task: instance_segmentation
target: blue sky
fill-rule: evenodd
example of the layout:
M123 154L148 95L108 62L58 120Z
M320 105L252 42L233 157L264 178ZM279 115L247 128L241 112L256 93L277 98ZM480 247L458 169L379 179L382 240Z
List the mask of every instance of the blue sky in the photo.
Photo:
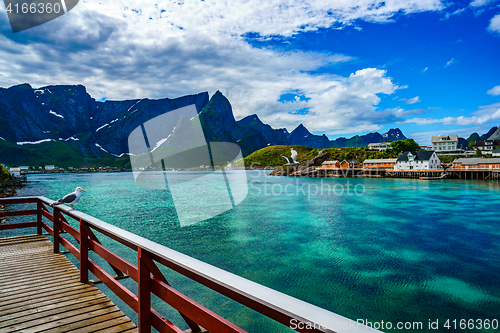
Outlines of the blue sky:
M49 23L15 34L11 32L4 6L0 13L0 86L5 87L27 82L36 87L54 84L83 84L95 99L170 98L206 91L212 94L219 89L231 101L237 119L254 113L275 128L285 127L290 131L301 123L316 134L325 133L332 138L376 131L383 132L396 127L422 144L428 144L433 134L456 134L467 136L473 132L485 133L489 128L500 125L500 0L446 1L439 0L335 1L296 0L206 1L165 1L160 4L145 0L97 1L81 1L71 12Z

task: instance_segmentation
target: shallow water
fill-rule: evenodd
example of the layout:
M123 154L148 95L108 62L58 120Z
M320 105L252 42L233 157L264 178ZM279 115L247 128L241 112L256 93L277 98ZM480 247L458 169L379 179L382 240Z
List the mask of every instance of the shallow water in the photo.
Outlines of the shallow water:
M28 179L39 181L18 192L19 196L40 195L56 199L80 186L86 191L74 208L124 229L249 279L355 320L364 319L373 322L423 322L423 331L431 332L427 322L439 320L441 326L447 319L500 319L500 244L498 240L500 235L500 186L498 182L445 180L427 181L404 179L319 179L270 177L259 171L248 171L246 181L237 185L248 184L248 195L244 201L231 210L202 222L182 227L179 222L170 191L144 189L136 186L132 173L110 173L31 175ZM287 329L189 280L164 270L172 284L187 295L251 332L283 332ZM105 244L134 263L138 260L131 251L101 236ZM191 196L194 208L216 202L201 191ZM154 302L159 311L180 325L178 316L160 302ZM135 291L135 283L126 280L125 285ZM5 231L6 236L19 231ZM136 318L130 310L129 317Z

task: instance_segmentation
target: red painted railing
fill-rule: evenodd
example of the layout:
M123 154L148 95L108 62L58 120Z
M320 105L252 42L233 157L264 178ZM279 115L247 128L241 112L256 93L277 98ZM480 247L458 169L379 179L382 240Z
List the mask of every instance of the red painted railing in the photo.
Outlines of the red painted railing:
M44 228L53 238L53 251L58 254L61 245L80 261L80 282L89 282L88 271L92 273L114 293L138 314L139 332L151 332L151 326L161 332L184 332L151 307L151 294L155 295L178 311L193 333L201 331L201 327L213 333L220 332L245 332L245 331L171 287L155 263L159 263L248 307L300 332L312 332L377 331L346 318L261 285L195 259L104 222L86 214L62 205L51 207L54 201L44 197L0 198L0 205L23 204L36 203L37 209L0 212L0 218L13 216L36 215L38 219L34 222L0 224L0 231L8 229L36 227L39 235ZM137 265L132 264L108 249L99 242L93 230L105 235L118 242L138 252ZM111 275L89 258L89 251L92 251L110 264L117 276ZM125 287L118 280L126 275L138 283L138 296ZM78 249L60 233L63 231L74 237L79 244ZM71 226L66 220L66 216L79 222L79 230ZM45 222L43 217L52 222L52 227Z

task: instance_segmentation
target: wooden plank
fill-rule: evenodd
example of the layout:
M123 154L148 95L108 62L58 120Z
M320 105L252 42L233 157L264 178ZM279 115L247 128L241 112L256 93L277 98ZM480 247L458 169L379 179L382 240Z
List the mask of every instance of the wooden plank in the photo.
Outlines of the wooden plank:
M25 241L17 243L3 244L0 248L1 253L4 253L11 254L17 250L27 248L36 248L45 247L51 243L48 243L47 245L46 241L32 240L30 241ZM7 252L5 252L5 248L9 247ZM44 245L36 244L40 243ZM44 249L40 249L41 252Z
M47 250L52 246L48 246L44 243L45 244L38 247L28 246L20 246L16 248L17 245L13 245L10 253L2 252L0 246L0 255L4 258L0 263L1 266L9 262L18 262L29 261L29 257L34 256L41 256L46 258L50 258L57 257L52 253ZM18 255L13 255L21 251L23 252L17 254L22 254L22 256Z
M43 234L0 239L0 332L23 331L36 332L40 331L53 332L63 332L79 329L83 332L94 331L107 331L118 332L135 329L135 324L118 309L101 291L91 284L79 283L79 271L63 254L53 254L52 243Z
M34 239L40 239L40 236L37 234L33 234L31 235L25 235L17 236L5 237L0 239L0 244L11 241L19 241L23 239L29 239L27 238Z
M40 253L40 250L35 248L29 247L27 247L23 249L13 250L10 255L5 253L0 253L1 261L2 263L7 261L15 256L17 257L20 255L26 256L38 253Z
M78 303L68 306L52 309L53 310L30 312L26 313L21 317L13 318L0 322L0 328L21 324L27 322L58 315L68 316L72 316L72 314L77 314L85 312L83 310L79 311L83 308L90 311L91 306L102 306L97 308L102 308L114 305L110 300L105 298L99 298L101 299L93 300L88 302Z
M40 235L34 235L32 236L25 236L8 238L1 240L0 244L6 244L21 243L25 243L27 244L32 243L38 241L47 242L48 240L47 238Z
M5 315L0 318L0 324L4 321L21 317L31 314L48 311L55 309L63 309L69 306L76 305L82 303L95 302L96 304L102 302L108 302L108 297L103 294L98 296L92 295L84 297L79 297L74 299L56 303L52 303L42 306L38 306L34 308L28 309L23 309L22 311L14 312Z
M108 302L99 304L72 311L55 314L47 317L37 318L28 316L25 321L9 326L5 327L5 330L12 331L23 330L29 328L29 332L34 332L41 331L76 322L88 318L91 316L98 316L119 311L119 309L110 301Z
M16 304L28 301L34 301L40 299L42 296L44 299L53 296L59 297L57 296L69 294L73 292L77 292L78 293L96 291L95 287L90 286L86 286L86 288L78 287L74 288L67 288L60 290L51 291L47 292L42 295L39 294L35 295L30 295L22 297L18 297L12 300L8 300L2 301L2 307L6 307L10 304Z
M20 216L34 215L38 214L36 209L33 210L23 210L5 211L1 211L0 213L0 217Z
M37 202L37 198L35 197L13 197L11 198L1 198L0 201L0 205L14 204L33 203Z
M22 301L26 299L34 299L39 298L42 292L44 296L54 294L61 294L67 291L76 290L84 291L88 291L97 290L89 286L88 288L82 289L82 286L79 284L75 284L71 283L73 284L63 285L59 286L59 288L54 288L47 290L43 290L39 289L32 291L28 292L24 292L20 294L8 295L0 297L0 302L4 305L9 304L11 300L16 301Z
M1 316L5 315L27 310L55 304L59 302L73 301L74 300L92 298L90 299L96 298L103 294L99 291L92 291L85 293L75 293L63 295L57 295L50 298L38 299L36 303L31 302L33 301L24 302L0 309Z
M2 258L2 263L0 263L0 270L5 269L10 269L11 266L16 264L19 265L29 265L35 260L36 260L42 263L48 263L53 261L64 260L60 258L62 257L48 256L47 256L42 253L30 253L32 254L27 253L22 259L16 260L14 259L16 258Z
M37 293L39 294L48 292L52 290L61 290L64 288L74 286L79 286L78 283L71 280L67 280L65 281L52 281L52 283L48 283L41 286L36 284L32 285L21 286L15 287L17 288L8 289L4 292L0 292L0 300L7 299L12 296L19 297L20 295L25 296L29 295L33 293Z
M48 261L41 261L39 265L34 266L30 267L25 264L21 264L17 265L14 263L5 267L0 268L0 278L6 277L10 275L22 275L39 272L46 271L49 269L59 267L68 267L67 262L60 258L54 258L54 260Z
M123 332L125 330L136 328L136 325L132 322L126 317L119 317L114 319L95 324L85 327L70 331L73 333L102 332L111 333Z
M39 266L27 267L24 265L15 265L13 264L9 266L0 268L0 278L7 278L8 276L17 275L17 276L35 274L39 272L46 271L51 268L62 267L67 267L67 263L60 259L53 259L55 260L41 262Z
M89 325L102 322L124 316L119 309L115 307L117 309L113 311L107 309L99 310L92 312L73 317L66 320L62 320L54 322L41 326L30 328L29 332L38 332L42 331L46 332L55 332L60 333L65 332L69 332L73 330L89 326ZM47 331L47 326L49 330Z
M37 227L38 223L36 222L24 222L22 223L16 223L4 224L0 224L0 230L4 230L15 229L24 228Z
M2 287L9 287L30 282L37 281L41 281L44 279L52 279L63 278L66 276L71 276L79 273L73 269L75 268L68 267L64 267L66 268L57 269L53 272L47 271L36 276L28 277L20 277L20 279L13 281L2 283Z

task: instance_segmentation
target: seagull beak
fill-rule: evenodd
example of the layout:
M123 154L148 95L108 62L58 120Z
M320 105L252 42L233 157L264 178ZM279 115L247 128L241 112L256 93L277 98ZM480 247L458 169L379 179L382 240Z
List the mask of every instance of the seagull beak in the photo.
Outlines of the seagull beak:
M82 189L81 191L84 192L86 191Z

